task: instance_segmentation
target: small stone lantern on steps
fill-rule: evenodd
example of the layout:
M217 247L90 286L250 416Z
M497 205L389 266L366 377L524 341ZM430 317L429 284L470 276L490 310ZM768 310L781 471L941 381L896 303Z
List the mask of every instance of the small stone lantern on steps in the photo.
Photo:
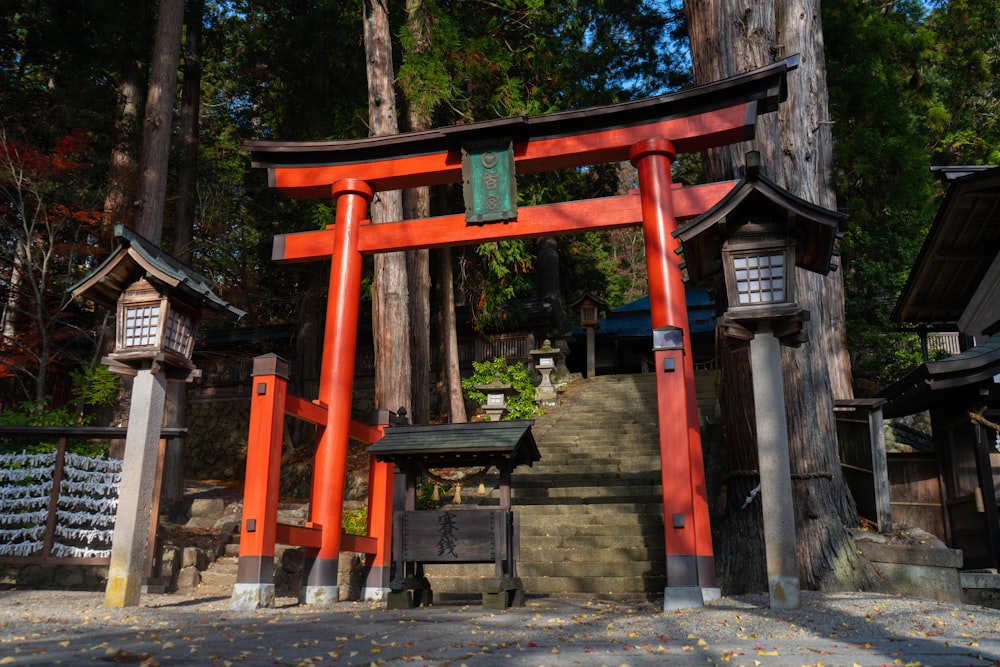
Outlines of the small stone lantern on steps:
M545 339L541 348L529 351L534 363L535 368L541 375L541 383L536 387L535 402L541 405L552 406L557 404L557 394L551 378L563 353L559 348L553 347L550 340Z
M485 394L487 399L485 404L482 407L491 422L496 422L501 420L509 411L507 405L507 397L513 394L514 390L512 384L503 382L498 373L491 382L486 384L479 384L475 385L475 389Z

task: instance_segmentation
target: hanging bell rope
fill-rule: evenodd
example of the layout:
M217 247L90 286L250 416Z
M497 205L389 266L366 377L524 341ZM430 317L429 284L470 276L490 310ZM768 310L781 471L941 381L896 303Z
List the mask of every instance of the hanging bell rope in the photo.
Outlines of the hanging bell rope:
M969 412L968 415L972 423L990 428L1000 433L1000 425L990 421L983 416L983 412L985 411L985 407L978 412Z
M461 504L461 488L463 484L472 484L478 482L477 492L481 495L487 494L484 481L486 474L492 466L490 465L485 466L477 472L473 473L464 474L459 477L450 478L437 474L422 464L420 464L421 473L431 481L434 485L434 489L431 497L432 501L437 502L440 498L439 490L441 486L455 486L455 490L452 501L455 504Z

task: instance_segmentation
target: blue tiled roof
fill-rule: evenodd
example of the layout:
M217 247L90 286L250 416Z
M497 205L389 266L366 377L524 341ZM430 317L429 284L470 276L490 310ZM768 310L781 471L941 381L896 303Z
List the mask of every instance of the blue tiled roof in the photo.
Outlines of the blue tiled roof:
M650 337L652 330L649 297L645 296L634 301L615 308L605 317L601 318L598 331L601 335L617 337ZM685 291L688 310L689 329L691 334L711 333L715 330L716 322L715 305L706 289L687 287Z

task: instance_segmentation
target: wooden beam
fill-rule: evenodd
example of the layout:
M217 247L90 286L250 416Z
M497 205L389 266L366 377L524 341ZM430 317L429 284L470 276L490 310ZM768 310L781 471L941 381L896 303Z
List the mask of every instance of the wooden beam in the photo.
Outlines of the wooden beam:
M307 527L278 523L276 525L276 535L275 539L276 543L289 545L306 547L318 549L321 545L322 532L320 528L316 527Z
M678 152L688 152L725 145L752 138L757 114L755 102L746 102L727 108L638 125L572 135L537 139L514 143L516 173L523 174L628 160L628 152L632 145L649 138L666 138L673 142ZM268 167L269 185L278 189L291 198L330 198L331 185L339 180L362 179L375 191L380 191L459 182L462 178L460 149L454 149L422 155L410 155L358 163Z
M316 425L325 426L327 421L327 416L328 412L325 406L288 394L285 398L284 410L285 414L295 417Z
M376 225L364 224L361 228L360 251L370 253L484 243L509 238L538 237L641 225L642 219L638 194L630 194L611 197L519 208L516 221L469 226L462 214ZM276 262L314 261L331 257L336 228L331 226L324 230L274 236L272 258ZM675 216L680 220L692 218L709 209L731 190L735 182L729 181L675 189L671 192Z

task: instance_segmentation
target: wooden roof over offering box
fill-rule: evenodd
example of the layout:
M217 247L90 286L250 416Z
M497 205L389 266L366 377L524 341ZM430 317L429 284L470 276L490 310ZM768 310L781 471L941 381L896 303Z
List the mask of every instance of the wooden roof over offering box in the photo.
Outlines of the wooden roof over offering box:
M381 461L397 463L418 462L429 468L480 466L507 459L513 462L513 467L523 464L531 465L541 457L531 430L533 422L529 420L512 420L493 422L478 422L462 424L442 424L419 426L403 426L386 429L384 437L369 447L367 451Z

